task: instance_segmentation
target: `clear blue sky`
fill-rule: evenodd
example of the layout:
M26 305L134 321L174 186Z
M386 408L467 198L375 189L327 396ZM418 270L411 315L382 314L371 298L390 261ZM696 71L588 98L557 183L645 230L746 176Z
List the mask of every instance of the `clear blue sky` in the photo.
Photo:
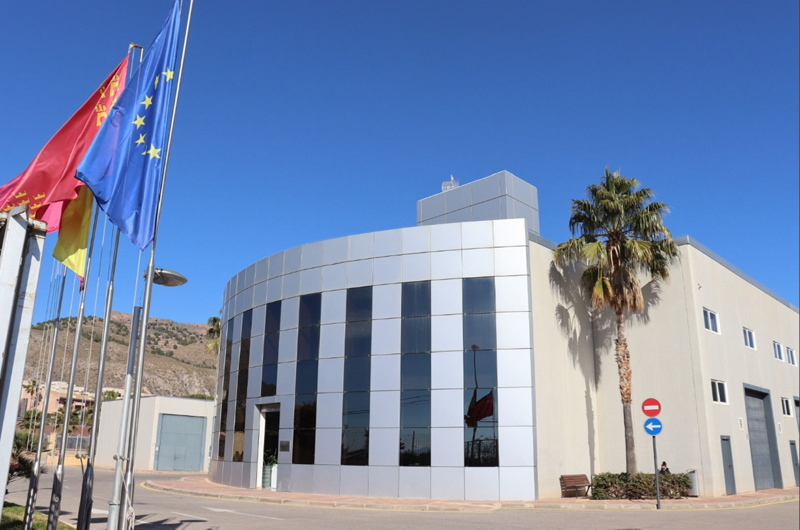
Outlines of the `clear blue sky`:
M152 315L182 321L203 322L220 308L223 286L232 275L262 257L297 245L338 236L414 225L416 200L436 192L451 173L465 183L506 168L539 188L542 235L557 242L566 239L570 200L582 196L587 185L597 181L607 165L639 180L673 208L667 221L675 236L690 234L796 305L798 301L799 107L798 4L796 0L766 1L668 2L296 1L196 2L157 253L158 266L180 269L190 280L182 289L155 288ZM121 59L130 41L148 46L168 14L170 0L136 2L15 2L4 5L0 25L1 72L0 181L5 182L22 171L41 147ZM137 254L128 242L121 251L115 310L130 311ZM43 263L41 293L47 290L52 259ZM45 298L40 294L35 320L45 315ZM91 274L89 296L91 313L96 277Z

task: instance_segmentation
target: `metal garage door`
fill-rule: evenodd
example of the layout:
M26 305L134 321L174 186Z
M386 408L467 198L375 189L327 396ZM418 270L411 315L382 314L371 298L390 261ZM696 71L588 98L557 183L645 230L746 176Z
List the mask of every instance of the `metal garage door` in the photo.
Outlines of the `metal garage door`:
M202 471L205 443L206 418L165 414L161 414L159 418L158 435L156 445L155 470Z
M746 410L755 485L756 490L775 488L773 473L764 398L758 394L745 391L745 398Z

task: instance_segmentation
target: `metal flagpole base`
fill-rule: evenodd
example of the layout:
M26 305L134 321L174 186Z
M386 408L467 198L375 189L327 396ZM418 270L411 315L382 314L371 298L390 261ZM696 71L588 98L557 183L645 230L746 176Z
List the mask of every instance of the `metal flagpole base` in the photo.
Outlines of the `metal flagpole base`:
M56 468L54 475L53 489L51 495L51 501L49 507L49 515L47 525L47 530L57 530L58 520L60 513L60 507L62 495L64 474L64 468L63 464L59 464Z
M82 484L82 495L80 500L78 516L78 529L88 529L90 525L89 522L93 505L93 501L91 493L93 489L94 477L94 472L92 462L88 462L84 472Z
M26 508L23 520L23 530L29 530L32 528L32 520L35 509L35 505L38 489L40 470L40 461L37 459L34 463L30 479L29 487L26 500Z

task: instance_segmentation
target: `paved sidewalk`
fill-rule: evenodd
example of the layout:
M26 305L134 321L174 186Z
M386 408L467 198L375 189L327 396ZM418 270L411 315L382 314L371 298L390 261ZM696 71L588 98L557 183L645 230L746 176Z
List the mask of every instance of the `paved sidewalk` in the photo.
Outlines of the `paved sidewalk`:
M568 498L533 501L472 501L344 496L236 488L213 483L203 475L192 475L176 480L166 478L146 481L145 486L157 490L203 497L296 506L310 506L334 508L351 508L398 511L462 512L489 513L502 509L514 510L533 509L598 510L656 510L655 501L596 501L584 498ZM663 510L711 509L729 509L796 500L800 497L800 489L796 488L774 489L718 498L693 498L661 501Z

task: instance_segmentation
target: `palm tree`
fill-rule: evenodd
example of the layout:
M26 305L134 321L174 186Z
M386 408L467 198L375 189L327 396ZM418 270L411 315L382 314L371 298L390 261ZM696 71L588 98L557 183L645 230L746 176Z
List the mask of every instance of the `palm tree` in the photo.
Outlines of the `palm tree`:
M580 261L586 267L581 277L581 285L589 297L594 311L609 307L614 311L616 319L615 359L618 367L620 393L623 406L627 473L637 473L631 407L631 367L625 327L625 313L640 312L645 306L639 274L648 275L655 287L661 280L668 280L670 263L679 256L670 232L663 223L663 215L669 211L666 204L653 201L654 193L650 188L640 188L637 179L624 177L618 172L610 173L607 168L601 183L588 186L586 200L573 200L569 227L573 237L556 247L554 259L560 267Z
M218 349L219 345L220 333L220 327L221 323L219 317L210 317L207 322L210 327L207 331L207 337L209 340L206 345L207 350L211 353L215 353Z

